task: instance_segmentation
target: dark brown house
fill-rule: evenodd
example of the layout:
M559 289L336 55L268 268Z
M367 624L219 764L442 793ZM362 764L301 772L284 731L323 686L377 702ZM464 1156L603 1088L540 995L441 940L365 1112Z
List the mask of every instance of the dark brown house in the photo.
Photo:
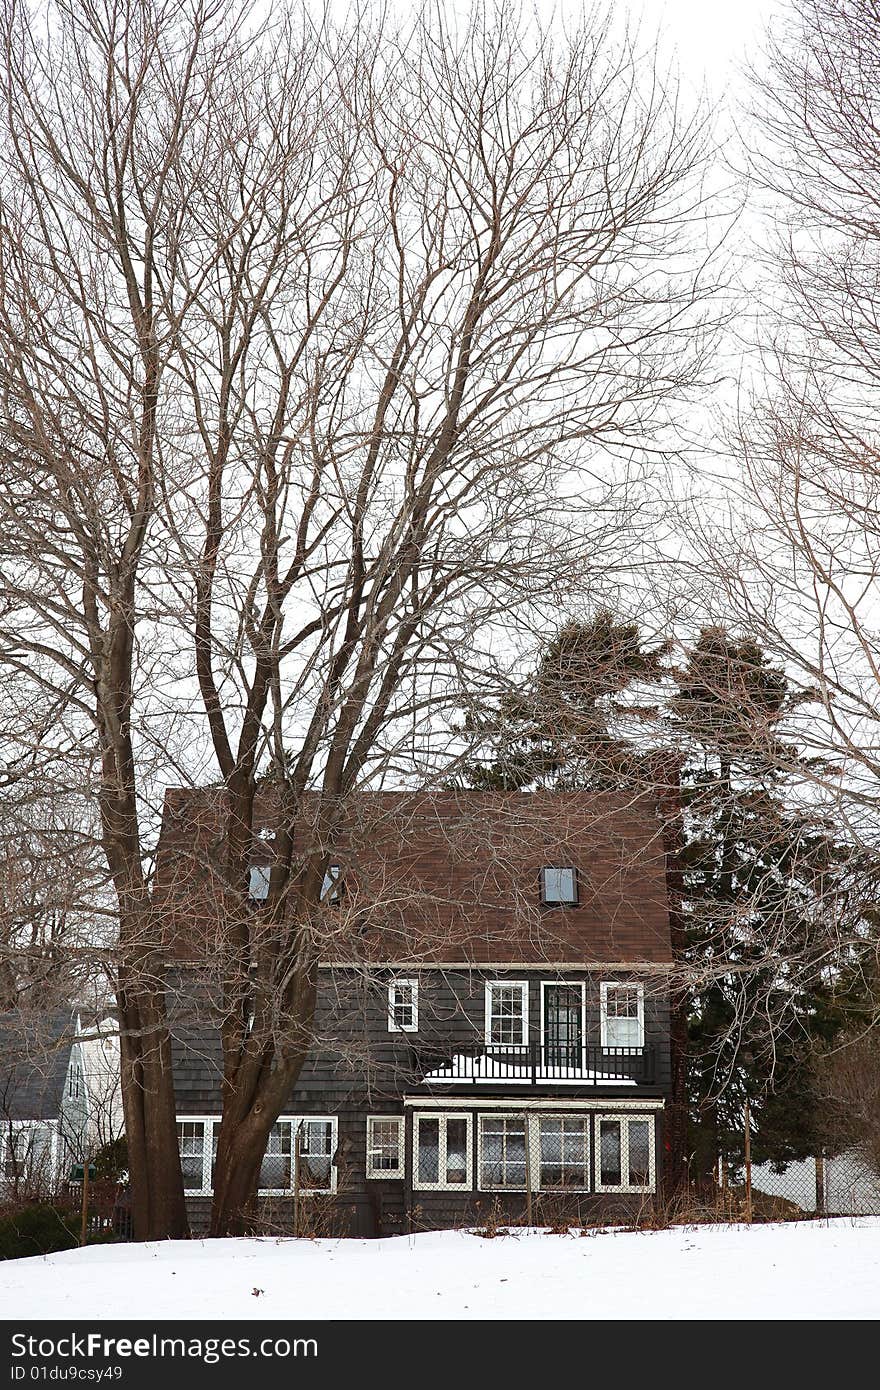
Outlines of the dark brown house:
M356 799L330 856L321 924L322 959L312 1052L274 1129L263 1165L261 1195L277 1226L292 1230L294 1204L307 1227L309 1210L331 1212L334 1229L364 1235L519 1216L530 1206L534 1220L612 1218L649 1204L661 1180L670 1075L667 987L671 954L664 832L654 797L603 793L510 794L463 792L420 794L365 793ZM194 1230L204 1227L210 1202L212 1142L220 1111L218 1028L211 1012L212 964L222 953L219 876L223 850L224 801L222 792L170 790L166 797L155 895L175 940L175 1079L185 1185ZM272 856L272 801L268 797L258 813L249 886L255 914L265 893Z

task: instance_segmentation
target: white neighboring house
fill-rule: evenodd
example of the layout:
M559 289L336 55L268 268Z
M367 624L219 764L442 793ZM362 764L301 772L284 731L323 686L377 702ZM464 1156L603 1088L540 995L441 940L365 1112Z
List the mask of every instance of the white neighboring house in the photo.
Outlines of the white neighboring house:
M90 1115L79 1013L66 1008L42 1012L18 1010L0 1014L0 1201L15 1198L41 1198L55 1193L61 1183L68 1179L72 1165L82 1161Z
M84 1072L88 1109L88 1123L87 1132L89 1153L93 1156L103 1147L119 1139L125 1133L121 1089L120 1048L117 1022L111 1017L100 1017L87 1026L81 1023L77 1039Z

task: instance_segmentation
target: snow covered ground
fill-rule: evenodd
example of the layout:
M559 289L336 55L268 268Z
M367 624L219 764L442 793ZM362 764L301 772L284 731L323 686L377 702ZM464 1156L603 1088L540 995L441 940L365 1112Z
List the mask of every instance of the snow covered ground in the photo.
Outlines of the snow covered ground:
M440 1232L375 1241L250 1239L105 1246L0 1264L0 1308L5 1319L185 1318L389 1318L476 1319L877 1318L880 1314L880 1218L752 1226L681 1227L659 1232L608 1231L560 1236L524 1230L490 1239L462 1232Z

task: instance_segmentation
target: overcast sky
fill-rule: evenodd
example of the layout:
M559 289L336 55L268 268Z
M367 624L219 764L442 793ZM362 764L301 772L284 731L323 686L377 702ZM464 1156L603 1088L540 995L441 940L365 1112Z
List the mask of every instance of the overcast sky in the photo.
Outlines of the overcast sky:
M705 79L713 95L719 98L728 81L737 83L737 64L756 53L763 40L763 33L770 18L784 9L784 0L697 0L622 0L635 17L641 16L648 28L662 27L666 39L678 52L682 72L699 86Z

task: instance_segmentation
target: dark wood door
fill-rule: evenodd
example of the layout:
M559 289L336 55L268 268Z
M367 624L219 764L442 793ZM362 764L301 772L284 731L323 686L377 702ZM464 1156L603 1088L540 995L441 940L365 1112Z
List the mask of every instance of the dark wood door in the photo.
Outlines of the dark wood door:
M546 985L544 989L544 1044L545 1064L549 1067L580 1067L582 1059L583 1035L582 1004L582 991L578 986L560 985Z

